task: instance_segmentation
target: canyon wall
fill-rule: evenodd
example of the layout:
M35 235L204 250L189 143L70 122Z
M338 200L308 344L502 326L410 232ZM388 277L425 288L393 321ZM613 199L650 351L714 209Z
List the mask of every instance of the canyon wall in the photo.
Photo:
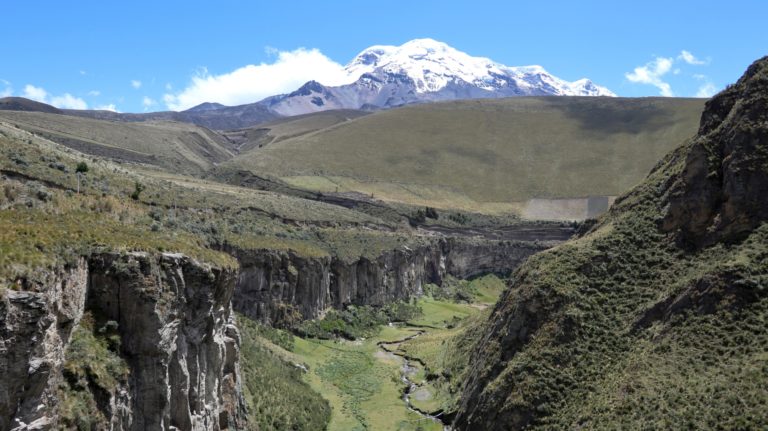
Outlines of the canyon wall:
M241 269L233 302L234 309L255 320L279 325L293 318L309 319L319 317L328 307L341 308L347 305L381 305L420 294L425 283L442 284L443 278L448 275L463 279L486 273L508 274L529 256L554 244L547 242L497 241L449 238L443 238L412 248L405 246L384 252L375 258L362 257L352 261L345 261L332 256L316 257L305 257L291 251L269 250L243 250L232 248L226 250L240 260Z
M103 426L116 430L170 429L200 430L240 429L244 420L238 365L239 339L231 311L231 299L235 285L237 271L233 268L217 268L177 254L128 253L95 255L69 266L37 274L18 289L6 289L0 301L0 430L52 429L59 427L60 388L65 385L62 371L73 332L86 311L111 325L119 338L120 354L128 366L127 378L109 389L90 383L84 390L91 391L101 415L109 422Z

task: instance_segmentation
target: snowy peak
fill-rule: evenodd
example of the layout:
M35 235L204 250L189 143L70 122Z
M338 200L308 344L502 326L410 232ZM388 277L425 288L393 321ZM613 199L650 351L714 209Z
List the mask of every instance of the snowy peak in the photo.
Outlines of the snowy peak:
M371 110L392 108L409 104L462 99L493 98L520 96L615 96L612 92L584 78L573 82L558 78L537 65L510 67L483 57L473 57L446 44L432 39L416 39L399 46L376 45L362 51L344 68L348 74L347 84L339 86L327 86L315 81L310 81L292 93L267 98L262 102L273 112L287 116L332 109L362 109Z
M429 39L416 39L399 46L376 46L366 49L355 58L346 68L351 75L359 76L365 73L375 75L383 73L407 75L413 81L416 87L416 91L421 93L439 91L450 83L460 81L482 87L487 87L485 80L489 79L489 72L502 73L501 69L489 59L480 57L473 57L455 49L444 43Z
M551 94L558 95L615 96L612 92L585 79L569 82L558 78L550 74L541 66L508 67L483 57L473 57L442 42L427 38L411 40L400 46L379 45L370 47L359 54L346 66L347 72L356 79L366 74L380 77L387 74L407 76L414 84L417 93L437 92L452 84L460 86L472 86L482 90L495 91L502 88L515 87L522 93L533 95Z

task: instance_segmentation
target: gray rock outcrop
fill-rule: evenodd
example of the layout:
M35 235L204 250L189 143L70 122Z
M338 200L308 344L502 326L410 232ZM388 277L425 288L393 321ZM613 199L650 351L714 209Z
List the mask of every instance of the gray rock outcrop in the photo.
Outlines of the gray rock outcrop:
M350 262L334 257L305 257L290 251L229 249L240 260L241 270L233 303L236 310L255 320L280 325L295 318L310 319L318 317L329 307L340 309L347 305L380 305L421 294L425 283L441 284L446 275L463 278L485 273L508 273L515 269L525 258L552 245L548 243L505 241L475 241L450 238L437 240L412 249L406 246L384 252L375 258L362 257Z
M60 383L67 345L73 330L86 310L116 323L120 342L120 356L124 358L130 369L126 384L117 386L109 393L93 394L102 413L113 430L177 429L182 430L243 429L244 411L240 393L240 379L238 366L239 337L231 311L231 301L236 279L236 269L210 266L178 254L99 254L79 261L73 268L51 271L40 280L23 287L23 291L7 290L0 303L0 430L56 429L59 408L56 390Z

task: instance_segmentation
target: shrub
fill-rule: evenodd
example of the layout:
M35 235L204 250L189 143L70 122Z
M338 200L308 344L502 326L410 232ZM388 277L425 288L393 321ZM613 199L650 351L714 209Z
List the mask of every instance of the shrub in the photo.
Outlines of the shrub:
M63 163L57 162L51 162L53 163L49 163L49 167L53 169L56 169L60 171L65 173L69 172L68 168Z
M417 225L425 223L426 219L426 214L424 210L420 209L419 210L409 216L409 222L411 226L416 227Z
M140 196L140 195L145 189L145 188L141 183L137 181L135 184L135 189L133 193L131 194L131 198L134 200L138 200Z
M79 162L76 167L76 173L85 173L89 171L89 168L86 162L82 161L84 162Z
M148 214L153 220L158 221L158 222L162 220L163 216L163 211L161 208L155 207L150 209Z
M4 194L8 201L15 201L19 196L21 192L19 185L6 183L3 187Z
M330 339L340 337L352 340L360 338L366 338L376 335L379 331L381 326L393 322L402 322L416 318L422 314L422 310L418 305L400 301L382 307L349 305L345 310L330 310L323 319L302 322L294 330L300 335L313 338Z
M36 191L36 197L40 200L44 202L48 202L49 201L53 198L53 195L46 187L42 186Z
M449 219L457 223L458 224L463 225L467 224L470 220L470 217L464 214L458 213L460 214L450 214Z

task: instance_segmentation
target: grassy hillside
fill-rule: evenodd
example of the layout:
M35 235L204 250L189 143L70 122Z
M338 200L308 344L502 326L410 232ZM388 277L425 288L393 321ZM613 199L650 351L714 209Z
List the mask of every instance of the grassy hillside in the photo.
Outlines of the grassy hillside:
M50 105L43 103L20 97L5 97L0 99L0 111L5 110L22 111L43 112L59 114L63 114L63 111Z
M221 132L236 145L237 150L242 152L261 147L337 125L368 114L366 111L350 110L331 110L279 119L249 128Z
M229 244L245 249L272 249L289 250L307 256L378 253L384 247L395 247L420 241L419 237L397 229L404 228L366 214L339 206L282 194L227 185L155 170L138 170L133 166L88 156L0 121L0 218L9 229L0 230L0 279L12 279L38 267L64 263L66 258L84 254L98 247L122 250L174 250L208 259L228 257L210 249ZM79 164L87 166L87 172L76 174Z
M597 195L618 195L638 183L661 156L695 132L703 105L703 100L691 99L647 98L643 99L555 97L548 98L525 97L495 100L473 100L412 106L376 113L335 126L250 151L224 164L221 171L242 169L277 176L292 184L325 192L359 191L382 199L444 207L484 209L491 211L523 211L525 202L533 198L583 197Z
M150 122L130 123L116 122L37 112L0 111L0 120L14 125L86 154L117 160L156 166L175 172L192 173L200 173L233 156L228 141L221 136L207 129L188 124L169 122Z
M474 352L455 425L459 429L764 429L768 424L768 326L768 205L764 197L768 174L768 56L751 66L744 78L708 102L698 135L663 159L643 183L617 201L613 208L586 235L531 258L517 273L488 320Z

